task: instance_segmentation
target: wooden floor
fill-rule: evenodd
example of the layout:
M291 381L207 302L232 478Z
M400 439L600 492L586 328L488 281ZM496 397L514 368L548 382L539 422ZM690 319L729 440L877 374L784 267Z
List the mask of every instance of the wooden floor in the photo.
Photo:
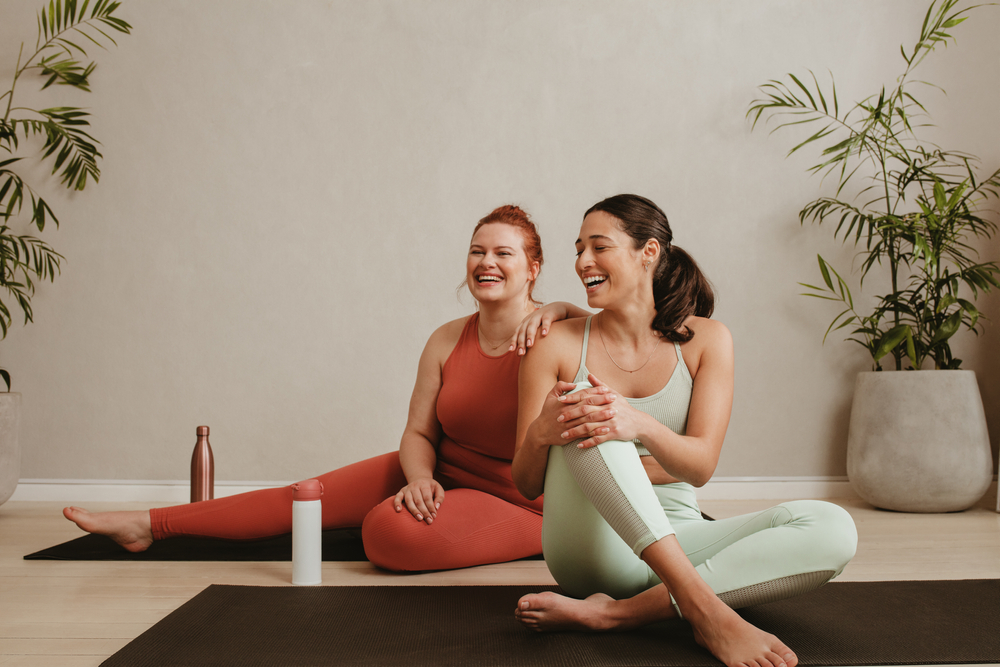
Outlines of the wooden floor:
M60 516L61 503L9 502L0 507L0 666L24 665L70 667L96 666L211 583L259 585L290 585L290 563L149 563L24 561L24 555L83 534ZM875 510L859 500L834 501L850 510L858 526L860 541L858 554L839 579L844 581L1000 578L1000 514L995 513L988 498L978 507L962 513L942 515L899 514ZM396 575L376 570L369 563L323 563L324 585L441 585L552 584L552 580L542 561L528 561L439 573L412 575ZM718 518L764 509L777 501L704 501L703 510ZM94 504L88 509L138 509L120 504L113 506Z

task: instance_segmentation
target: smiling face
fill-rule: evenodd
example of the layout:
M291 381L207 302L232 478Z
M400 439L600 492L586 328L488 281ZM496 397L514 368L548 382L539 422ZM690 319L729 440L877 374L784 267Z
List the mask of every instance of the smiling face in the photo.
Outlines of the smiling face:
M633 239L622 231L616 218L604 211L594 211L585 217L581 227L580 236L576 242L577 257L575 268L585 287L589 306L595 308L604 308L620 300L632 297L640 292L651 291L652 282L650 273L643 267L648 261L655 267L655 259L658 254L658 243L649 240L642 249L635 249Z
M539 266L537 262L529 263L525 250L522 233L514 226L502 223L491 223L480 226L471 240L467 264L467 285L474 298L481 303L496 303L511 299L527 301L530 284L537 277Z

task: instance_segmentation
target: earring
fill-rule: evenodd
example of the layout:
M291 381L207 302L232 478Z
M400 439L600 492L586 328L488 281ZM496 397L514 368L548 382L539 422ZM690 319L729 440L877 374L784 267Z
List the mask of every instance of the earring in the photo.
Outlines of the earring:
M648 273L648 268L651 262L646 262L644 265L644 271Z

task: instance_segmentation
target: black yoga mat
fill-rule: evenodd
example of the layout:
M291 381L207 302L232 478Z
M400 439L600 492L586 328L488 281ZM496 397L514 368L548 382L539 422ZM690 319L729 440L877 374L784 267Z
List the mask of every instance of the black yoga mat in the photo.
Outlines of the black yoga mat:
M259 540L247 541L234 541L209 538L194 538L178 537L155 542L145 551L138 553L129 552L107 537L89 534L24 556L25 560L192 561L291 561L291 534ZM324 561L366 561L360 529L323 530L322 551ZM525 560L541 560L540 554ZM708 520L714 520L707 515L702 514Z
M129 552L105 536L90 534L25 556L25 560L90 560L153 561L291 561L292 541L290 534L260 540L246 541L234 541L210 538L198 538L178 537L155 542L145 551L137 553ZM359 528L323 531L322 547L323 561L366 561Z
M679 620L624 633L595 634L565 633L539 634L523 628L512 615L519 596L548 589L539 587L264 587L212 585L102 663L106 667L135 667L235 665L369 665L411 667L537 666L554 667L713 667L721 664L694 642L689 624ZM739 611L749 621L781 638L796 652L803 666L990 663L1000 661L1000 580L834 583L800 597Z
M260 540L246 541L234 541L209 538L178 537L155 542L145 551L137 553L129 552L105 536L89 534L24 556L25 560L90 560L113 561L291 561L292 541L290 534ZM366 561L360 529L323 530L322 541L322 555L324 561ZM541 555L527 558L541 559Z

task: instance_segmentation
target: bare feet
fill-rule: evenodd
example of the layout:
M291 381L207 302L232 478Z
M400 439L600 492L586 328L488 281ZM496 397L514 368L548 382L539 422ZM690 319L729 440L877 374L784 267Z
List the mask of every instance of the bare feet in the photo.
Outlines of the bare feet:
M525 595L519 601L514 615L526 626L538 632L555 631L604 631L623 628L619 627L612 612L616 600L606 595L597 593L582 600L570 598L551 592Z
M798 660L796 655L775 636L765 632L746 622L734 611L720 601L701 621L691 621L697 643L708 650L728 667L796 667Z
M67 507L62 511L65 517L86 532L108 536L130 552L140 552L146 550L153 541L150 519L148 511L124 511L91 513L84 509L76 507Z
M625 630L674 616L673 608L669 606L655 618L649 614L629 609L629 600L617 601L599 592L581 601L549 592L524 596L519 600L515 615L525 626L536 631L602 631ZM698 610L690 615L696 641L729 667L796 667L798 660L794 653L776 637L749 624L716 597L706 611Z

